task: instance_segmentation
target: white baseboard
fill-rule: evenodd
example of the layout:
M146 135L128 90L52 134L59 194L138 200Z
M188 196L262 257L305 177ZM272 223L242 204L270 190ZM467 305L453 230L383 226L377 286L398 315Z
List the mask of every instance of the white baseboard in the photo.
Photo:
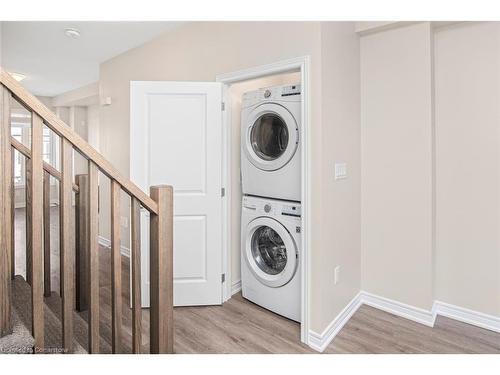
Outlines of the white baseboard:
M309 332L308 342L310 347L317 351L321 352L325 350L326 348L334 338L340 331L362 304L362 300L361 297L362 293L358 293L349 303L334 319L326 328L321 334L319 334L311 330Z
M103 247L108 247L108 249L111 245L111 241L108 239L102 236L101 237L100 235L98 240L100 245L105 246Z
M331 342L361 305L365 304L401 317L406 318L431 327L434 325L435 317L432 311L429 311L395 301L366 292L361 291L351 301L340 314L336 316L333 320L321 334L315 332L310 330L308 339L309 345L311 348L320 352L324 351Z
M435 314L443 316L489 330L500 333L500 317L493 316L454 305L439 301L434 302L433 310Z
M361 294L362 303L387 312L425 325L430 327L434 327L435 318L435 314L431 311L406 304L370 293L362 291Z
M242 287L241 280L236 280L238 281L233 282L231 286L231 296L241 291Z
M367 305L430 327L434 326L437 314L443 316L459 321L496 332L500 332L500 317L490 315L446 303L438 301L434 301L432 311L430 311L366 292L362 290L327 327L320 335L312 330L309 331L309 346L313 349L322 352L326 348L361 305Z
M108 239L100 235L98 240L100 245L110 248L111 246L111 241ZM120 250L122 255L130 258L130 250L129 248L122 245Z

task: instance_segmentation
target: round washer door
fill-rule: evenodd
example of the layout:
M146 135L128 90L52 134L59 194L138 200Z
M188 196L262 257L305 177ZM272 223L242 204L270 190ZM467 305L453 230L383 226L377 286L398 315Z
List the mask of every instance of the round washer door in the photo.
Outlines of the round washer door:
M248 224L244 255L250 269L256 278L264 284L271 287L279 287L284 285L292 279L296 271L298 255L295 243L289 232L276 220L266 217L261 217L254 220Z
M288 163L292 158L297 148L299 137L299 132L297 124L294 118L288 110L279 104L271 103L266 103L255 108L249 115L246 126L246 130L242 132L242 143L246 156L253 165L262 170L269 171L278 170Z

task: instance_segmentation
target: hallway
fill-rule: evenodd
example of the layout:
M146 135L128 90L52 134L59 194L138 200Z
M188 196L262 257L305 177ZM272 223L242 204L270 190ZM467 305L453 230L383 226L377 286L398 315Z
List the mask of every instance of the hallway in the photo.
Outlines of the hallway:
M246 300L238 293L221 306L181 307L174 308L174 353L317 353L300 342L300 328L297 323L272 313ZM334 354L367 353L500 353L500 334L479 328L450 319L438 316L434 329L367 306L362 306L353 316L324 352ZM102 339L111 344L111 265L109 248L101 246L100 267L100 327ZM53 294L46 302L52 310L59 308L57 304L59 287L58 208L53 206L51 214L51 253ZM17 209L15 214L16 252L16 274L25 275L25 216L24 209ZM131 332L132 316L129 306L130 291L128 282L124 282L122 291L123 301L123 342L124 352L130 353L132 340ZM143 354L149 351L148 341L149 333L149 310L143 309L143 340ZM122 280L129 280L129 262L127 257L122 257ZM75 330L75 336L83 348L87 348L86 333ZM79 315L86 320L86 311ZM109 352L109 347L102 348L103 352ZM57 316L61 312L55 311Z

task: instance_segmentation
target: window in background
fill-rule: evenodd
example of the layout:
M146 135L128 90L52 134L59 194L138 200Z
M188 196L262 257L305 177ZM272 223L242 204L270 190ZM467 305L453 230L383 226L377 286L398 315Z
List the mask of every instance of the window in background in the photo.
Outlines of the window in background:
M53 153L54 155L52 144L53 146L53 138L50 129L44 125L43 130L43 160L47 163L53 165Z
M43 131L42 157L45 162L55 167L56 153L56 149L55 144L57 139L55 135L48 127L44 126ZM14 169L14 180L16 185L25 185L25 157L19 152L15 152ZM11 125L11 136L21 143L29 145L30 132L30 128L23 124L12 122Z
M16 151L14 154L14 161L13 159L14 167L14 183L17 185L24 185L24 158L21 153ZM22 136L23 128L19 126L11 126L11 136L17 140L17 141L22 142Z

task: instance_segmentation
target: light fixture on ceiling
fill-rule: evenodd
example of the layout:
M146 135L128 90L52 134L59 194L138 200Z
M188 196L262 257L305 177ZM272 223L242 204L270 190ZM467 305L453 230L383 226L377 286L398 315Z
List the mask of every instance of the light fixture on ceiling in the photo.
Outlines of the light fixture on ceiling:
M19 73L13 72L9 72L9 73L15 80L19 82L25 79L26 77L26 75Z
M65 35L70 38L73 39L78 39L80 36L81 35L79 30L75 28L66 28L65 31Z

